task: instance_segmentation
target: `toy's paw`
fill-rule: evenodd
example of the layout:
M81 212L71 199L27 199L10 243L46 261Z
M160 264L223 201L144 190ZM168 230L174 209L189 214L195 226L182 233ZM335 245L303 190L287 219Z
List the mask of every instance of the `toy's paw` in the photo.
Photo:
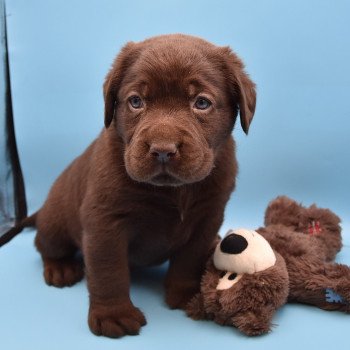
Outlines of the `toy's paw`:
M258 336L266 334L270 332L270 325L264 324L256 324L254 325L244 325L240 327L239 326L239 330L249 336Z
M281 224L287 226L295 228L295 229L299 227L299 223L301 218L301 212L306 209L295 201L285 196L280 196L270 202L265 212L265 226Z
M303 215L305 223L301 230L302 231L310 236L317 237L318 241L323 243L323 248L326 255L326 260L334 260L335 256L340 250L342 246L340 220L338 216L328 209L319 208L314 204L307 209Z
M187 305L190 301L199 291L199 287L198 283L193 281L193 282L170 284L166 289L166 296L165 298L166 302L171 309L181 309L185 310Z
M336 287L337 291L331 288L326 288L325 291L325 302L326 302L323 307L324 308L328 310L337 310L342 311L348 313L350 313L350 286L348 282L344 283L340 282Z
M342 282L339 283L337 287L337 290L342 299L343 303L348 305L349 307L349 312L350 310L350 286L349 279L344 279L347 277L345 277Z
M339 230L340 218L333 212L329 209L323 208L319 208L314 204L307 208L307 209L304 214L308 222L312 222L313 221L318 222L323 226L329 226L329 229L333 230L331 229Z
M118 338L127 335L138 335L142 326L146 325L146 320L142 312L131 304L130 302L115 305L103 304L97 304L91 303L89 313L88 321L91 331L96 335L101 335L112 338Z
M84 277L83 262L74 258L56 259L52 259L44 258L44 278L47 284L51 286L62 287L71 286L80 281Z
M330 303L343 304L347 304L347 302L344 297L343 297L339 294L334 291L334 290L330 288L326 288L325 292L325 296L326 302Z
M186 309L185 309L187 316L195 320L207 319L206 314L204 307L203 299L202 295L199 293L192 298L186 306Z
M340 218L334 213L330 209L319 208L315 205L311 205L305 212L304 215L305 227L307 224L307 233L312 234L317 234L325 232L328 233L340 234L341 229L340 224ZM304 230L306 232L306 226Z
M233 325L239 329L240 331L249 336L256 336L265 334L270 332L272 315L270 312L266 313L262 312L262 314L259 309L259 314L253 313L255 312L250 311L237 315L232 319Z

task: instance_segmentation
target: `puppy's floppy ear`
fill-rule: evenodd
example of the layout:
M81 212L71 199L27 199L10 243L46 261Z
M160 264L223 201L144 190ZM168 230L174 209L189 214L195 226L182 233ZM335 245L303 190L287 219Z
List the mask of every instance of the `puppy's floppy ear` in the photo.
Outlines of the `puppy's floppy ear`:
M110 70L107 75L103 86L103 90L105 106L104 119L105 127L108 128L112 121L115 115L115 112L118 101L118 91L119 89L128 67L130 67L137 57L135 47L138 45L129 41L121 50L121 51L114 61Z
M256 103L256 94L255 85L244 70L244 64L236 54L228 47L220 48L222 56L224 57L225 63L224 67L230 88L231 94L237 98L238 98L238 105L240 116L241 126L245 133L248 134L249 127L254 115Z

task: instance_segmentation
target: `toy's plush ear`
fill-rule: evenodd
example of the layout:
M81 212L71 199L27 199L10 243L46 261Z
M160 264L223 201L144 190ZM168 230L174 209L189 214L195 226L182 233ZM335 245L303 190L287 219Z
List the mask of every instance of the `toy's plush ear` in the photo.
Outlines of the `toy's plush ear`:
M256 86L245 71L243 62L240 59L229 47L220 47L221 53L225 61L225 74L227 78L231 95L237 99L240 116L241 125L243 130L247 135L255 112L256 102Z
M226 236L217 246L213 257L215 267L220 270L224 271L233 272L240 275L243 274L252 274L266 269L274 265L276 261L276 257L270 245L265 238L255 231L244 229L235 229L228 232Z

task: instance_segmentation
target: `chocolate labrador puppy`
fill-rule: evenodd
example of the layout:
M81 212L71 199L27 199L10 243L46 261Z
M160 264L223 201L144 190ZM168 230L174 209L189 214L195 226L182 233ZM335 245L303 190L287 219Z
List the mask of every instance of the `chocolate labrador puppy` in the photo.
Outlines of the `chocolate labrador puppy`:
M46 283L59 287L69 286L82 279L84 271L77 252L82 250L90 298L88 323L93 334L117 338L126 334L137 334L146 321L141 311L132 304L129 294L130 280L129 272L132 267L152 265L170 261L165 283L167 304L172 308L183 308L198 290L202 273L223 219L225 206L235 185L237 170L234 141L231 134L238 112L243 130L247 133L254 114L256 98L255 85L244 71L242 61L227 47L218 47L199 38L183 35L163 35L137 43L131 42L125 45L115 60L104 82L105 116L105 128L94 142L56 180L45 203L35 216L37 231L35 243L42 256Z

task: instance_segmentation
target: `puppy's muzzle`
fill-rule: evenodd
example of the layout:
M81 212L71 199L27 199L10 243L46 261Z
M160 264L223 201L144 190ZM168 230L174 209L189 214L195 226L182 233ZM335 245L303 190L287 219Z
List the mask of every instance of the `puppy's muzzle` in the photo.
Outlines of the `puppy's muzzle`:
M149 152L154 159L163 164L163 163L167 163L173 159L174 159L176 155L178 152L178 147L173 143L153 143L150 147Z

